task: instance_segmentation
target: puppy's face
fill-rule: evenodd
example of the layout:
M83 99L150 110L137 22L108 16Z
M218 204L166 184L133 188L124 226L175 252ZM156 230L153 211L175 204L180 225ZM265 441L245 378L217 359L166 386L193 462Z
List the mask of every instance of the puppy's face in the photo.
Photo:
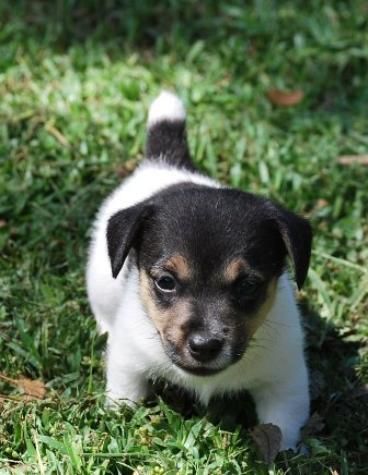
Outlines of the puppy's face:
M194 374L205 375L220 371L241 358L249 341L256 330L263 322L272 305L276 287L276 277L271 278L255 271L241 257L232 259L226 263L219 259L218 266L209 274L189 257L175 254L140 272L140 293L148 314L159 333L166 353L176 365Z
M277 280L283 270L286 254L290 253L300 278L304 279L308 264L310 248L310 229L305 221L260 198L234 190L209 188L187 184L166 190L148 202L118 213L110 220L108 232L109 249L113 270L118 272L122 264L116 256L122 248L134 248L140 279L140 296L148 315L159 333L164 350L174 364L192 374L208 375L221 371L242 357L251 338L264 321L273 304L277 287ZM122 245L116 235L129 228L135 228ZM303 228L300 234L295 230L298 226ZM291 218L299 222L288 223ZM294 243L296 236L300 241Z

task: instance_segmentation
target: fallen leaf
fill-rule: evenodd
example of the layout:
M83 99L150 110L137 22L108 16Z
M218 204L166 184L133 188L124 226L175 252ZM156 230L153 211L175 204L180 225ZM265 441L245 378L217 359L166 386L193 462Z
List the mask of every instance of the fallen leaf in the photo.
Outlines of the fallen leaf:
M304 96L304 92L300 90L288 91L284 91L277 89L272 89L267 92L267 96L271 103L278 106L283 107L290 107L294 106L298 104L303 100Z
M314 412L305 425L302 430L302 437L303 439L309 437L318 433L322 431L325 426L325 424L323 418L316 412Z
M17 386L23 390L25 394L25 395L33 397L38 399L42 399L44 398L46 393L46 389L44 383L40 380L33 380L25 378L22 378L17 380Z
M357 164L362 165L368 165L368 154L364 154L362 155L346 155L340 156L337 158L337 162L342 165L349 166Z
M23 391L25 396L27 396L22 399L28 400L35 399L43 399L46 393L46 389L44 383L40 380L33 380L26 378L20 378L16 379L12 378L0 373L0 379L4 380L9 384L17 387Z
M267 464L271 464L275 459L280 450L282 437L282 433L279 427L273 424L269 423L270 424L261 424L254 427L250 432L250 434L256 445L263 459Z

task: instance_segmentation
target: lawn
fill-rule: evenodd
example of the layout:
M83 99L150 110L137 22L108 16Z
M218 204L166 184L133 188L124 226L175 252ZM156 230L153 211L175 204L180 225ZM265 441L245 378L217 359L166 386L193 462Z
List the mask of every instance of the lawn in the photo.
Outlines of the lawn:
M273 0L185 1L175 0L127 2L110 1L0 1L0 447L0 474L16 473L105 474L351 474L368 472L368 167L360 162L368 152L368 9L366 1L281 1ZM84 273L90 223L102 199L143 157L147 108L151 100L163 88L175 89L187 105L190 147L198 167L226 183L273 198L309 218L314 230L313 254L308 282L299 296L304 315L314 412L319 419L304 436L310 456L282 453L269 466L265 464L239 414L227 417L233 424L221 424L203 410L167 394L133 411L126 409L114 414L104 409L103 337L99 337L86 299ZM304 99L291 107L282 107L269 100L269 90L303 91ZM40 379L47 387L42 400L19 391L19 378ZM251 403L239 404L239 398L231 406L251 419ZM354 158L347 164L340 158L347 155ZM229 405L229 401L215 402L213 406Z

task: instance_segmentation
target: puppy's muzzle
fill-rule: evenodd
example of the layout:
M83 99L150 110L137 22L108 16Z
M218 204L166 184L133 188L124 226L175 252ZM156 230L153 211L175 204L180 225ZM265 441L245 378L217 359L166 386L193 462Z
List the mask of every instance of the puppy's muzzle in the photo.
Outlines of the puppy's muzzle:
M224 343L224 339L215 337L207 334L203 332L197 332L191 334L188 339L188 345L189 351L192 357L196 360L203 363L208 362L216 358L219 354L223 347Z

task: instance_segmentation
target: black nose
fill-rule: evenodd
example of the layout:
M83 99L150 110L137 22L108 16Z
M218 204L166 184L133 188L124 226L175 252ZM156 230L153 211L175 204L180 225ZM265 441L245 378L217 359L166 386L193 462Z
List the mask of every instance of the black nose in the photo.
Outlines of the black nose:
M201 362L207 362L215 358L219 353L223 345L224 340L222 339L212 337L199 333L195 333L190 336L188 340L189 350L192 356L197 360Z

